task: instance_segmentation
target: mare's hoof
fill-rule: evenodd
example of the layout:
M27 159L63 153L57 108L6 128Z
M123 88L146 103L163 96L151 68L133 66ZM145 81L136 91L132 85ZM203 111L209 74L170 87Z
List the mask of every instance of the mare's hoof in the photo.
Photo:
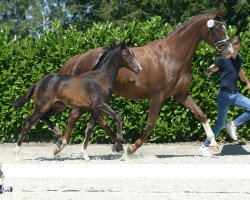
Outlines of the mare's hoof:
M213 152L211 153L218 153L219 151L219 147L217 146L209 146L211 151Z
M112 145L112 151L115 152L120 152L124 151L123 146L122 144L118 144L116 143Z
M130 155L134 154L135 153L134 146L135 145L129 145L127 149L127 154Z

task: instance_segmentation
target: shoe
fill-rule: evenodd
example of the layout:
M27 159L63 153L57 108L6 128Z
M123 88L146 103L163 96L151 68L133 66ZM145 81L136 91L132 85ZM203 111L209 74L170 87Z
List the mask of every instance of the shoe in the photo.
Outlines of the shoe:
M212 157L213 154L212 153L209 148L210 147L207 147L203 145L200 147L200 150L202 154L202 156L207 157Z
M232 120L230 123L229 121L226 125L226 127L232 140L236 141L238 139L236 133L237 128L234 122Z

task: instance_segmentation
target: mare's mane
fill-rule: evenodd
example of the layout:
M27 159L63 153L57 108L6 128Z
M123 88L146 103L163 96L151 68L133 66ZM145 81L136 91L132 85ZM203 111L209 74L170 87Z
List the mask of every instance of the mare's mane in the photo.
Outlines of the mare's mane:
M180 33L186 29L189 25L198 20L206 18L211 17L211 20L215 15L216 14L206 13L205 14L201 14L193 17L186 21L178 25L176 29L170 32L167 36L169 36L175 33Z

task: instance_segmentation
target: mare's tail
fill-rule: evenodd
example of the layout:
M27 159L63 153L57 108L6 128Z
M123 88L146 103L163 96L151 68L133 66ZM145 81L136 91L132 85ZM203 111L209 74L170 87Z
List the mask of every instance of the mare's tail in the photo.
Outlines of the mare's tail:
M36 86L36 84L33 84L25 94L17 99L18 100L15 100L12 106L15 108L20 108L30 99L34 92L34 90Z

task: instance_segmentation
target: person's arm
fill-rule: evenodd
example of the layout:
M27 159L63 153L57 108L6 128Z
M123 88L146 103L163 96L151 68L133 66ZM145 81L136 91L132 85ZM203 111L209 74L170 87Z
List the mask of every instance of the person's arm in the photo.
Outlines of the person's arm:
M218 70L220 68L216 67L213 63L205 72L206 75L210 75Z
M250 89L250 82L246 76L243 70L242 71L242 67L239 72L239 74L240 78L244 81L249 89Z

